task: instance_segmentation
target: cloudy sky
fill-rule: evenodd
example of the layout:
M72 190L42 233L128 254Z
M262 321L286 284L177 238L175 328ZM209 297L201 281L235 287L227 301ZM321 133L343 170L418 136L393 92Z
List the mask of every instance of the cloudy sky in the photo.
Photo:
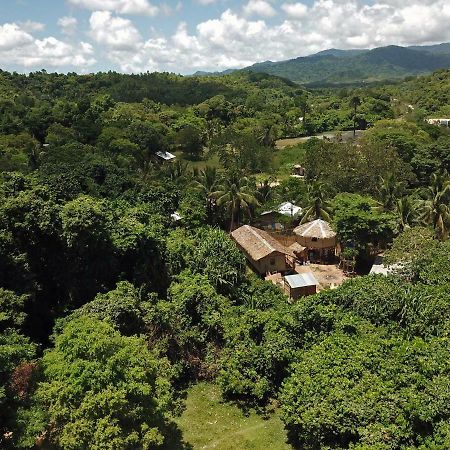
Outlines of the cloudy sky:
M113 70L125 72L164 71L191 73L197 70L219 70L246 66L258 61L286 59L310 54L328 48L363 48L394 44L400 45L450 42L450 0L274 0L63 0L0 0L0 69L24 72L43 69L62 72L73 71L83 73L101 70Z

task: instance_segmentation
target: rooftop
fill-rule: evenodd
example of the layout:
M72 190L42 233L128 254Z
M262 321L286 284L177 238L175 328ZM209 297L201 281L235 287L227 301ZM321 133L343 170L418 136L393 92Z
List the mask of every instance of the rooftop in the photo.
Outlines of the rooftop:
M305 273L285 276L285 279L291 288L297 288L311 286L316 286L319 284L312 272L307 272Z
M292 218L297 216L301 214L303 210L302 209L302 208L290 202L283 202L277 209L264 212L260 214L263 215L269 214L274 212L278 212L278 213Z
M175 159L176 157L176 156L169 152L165 152L160 151L156 152L156 155L161 158L165 160L165 161L169 161Z
M336 236L336 232L334 232L328 222L321 219L318 219L311 222L301 225L300 225L293 230L296 235L309 238L326 239L333 238Z
M233 238L251 257L255 262L275 252L285 254L294 257L294 255L292 251L284 246L280 243L268 233L260 229L247 225L245 225L235 230L231 233Z

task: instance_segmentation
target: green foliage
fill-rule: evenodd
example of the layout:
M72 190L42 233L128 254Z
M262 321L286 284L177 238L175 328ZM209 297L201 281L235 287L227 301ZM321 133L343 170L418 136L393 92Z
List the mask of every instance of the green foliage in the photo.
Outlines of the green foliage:
M136 337L123 337L108 324L97 319L84 316L69 322L55 339L55 347L44 355L42 362L42 379L34 395L34 408L42 409L41 423L32 423L39 417L24 411L22 419L25 430L19 445L30 449L41 434L36 435L36 430L46 431L44 440L63 449L81 449L89 447L95 449L112 449L116 448L145 449L154 447L163 441L162 429L167 406L160 402L158 380L159 363L149 352L144 341Z
M332 208L334 212L334 222L338 235L342 242L353 247L360 252L368 251L367 247L369 243L373 245L382 247L392 240L396 229L396 225L395 218L390 214L382 212L375 208L376 204L372 198L362 196L358 194L338 194L333 201Z
M204 274L220 293L227 294L231 294L238 285L242 282L245 265L244 257L235 244L223 231L215 228L205 228L200 230L197 236L197 243L190 265L191 269L197 272Z
M427 341L417 338L407 343L395 337L391 337L381 328L376 328L350 317L342 322L342 328L304 352L299 362L294 364L292 374L284 384L282 391L283 416L292 437L304 449L327 448L399 448L410 448L411 443L420 440L420 431L432 432L434 424L443 419L448 421L450 410L445 406L448 401L449 391L445 386L450 376L444 361L448 358L448 343L439 339Z

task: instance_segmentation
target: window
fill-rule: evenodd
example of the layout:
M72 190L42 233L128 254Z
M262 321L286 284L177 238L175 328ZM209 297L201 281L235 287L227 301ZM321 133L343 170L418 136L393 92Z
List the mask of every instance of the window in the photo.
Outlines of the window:
M317 242L318 240L318 238L317 237L313 237L312 240L313 242Z
M271 266L275 265L275 258L271 258L270 261L270 265L273 265Z

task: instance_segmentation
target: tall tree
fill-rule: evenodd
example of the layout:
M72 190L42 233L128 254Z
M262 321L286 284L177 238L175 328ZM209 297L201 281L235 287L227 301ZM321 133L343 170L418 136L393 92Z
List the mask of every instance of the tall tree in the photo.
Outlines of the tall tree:
M207 210L208 222L211 224L215 200L212 195L216 190L219 183L219 177L217 169L215 167L207 166L200 171L196 178L192 183L193 187L198 191L205 197L207 206Z
M329 196L328 186L324 183L315 181L307 185L307 193L306 204L304 204L304 211L302 215L301 223L307 223L309 220L322 219L329 221L331 212L327 202L328 194ZM297 202L302 205L302 199L298 199Z
M356 125L357 107L361 105L361 101L359 97L357 96L352 96L352 97L350 100L350 105L353 109L353 132L354 138L356 135Z
M249 184L249 179L241 174L243 173L236 171L232 171L225 174L223 179L217 191L213 192L211 196L216 199L218 206L222 206L227 209L230 219L230 233L233 229L236 221L239 227L241 213L242 209L249 211L251 206L255 206L259 204L254 195L253 190Z
M446 170L432 174L430 185L425 190L426 199L424 205L424 217L427 222L432 225L439 239L447 239L450 231L450 178Z

